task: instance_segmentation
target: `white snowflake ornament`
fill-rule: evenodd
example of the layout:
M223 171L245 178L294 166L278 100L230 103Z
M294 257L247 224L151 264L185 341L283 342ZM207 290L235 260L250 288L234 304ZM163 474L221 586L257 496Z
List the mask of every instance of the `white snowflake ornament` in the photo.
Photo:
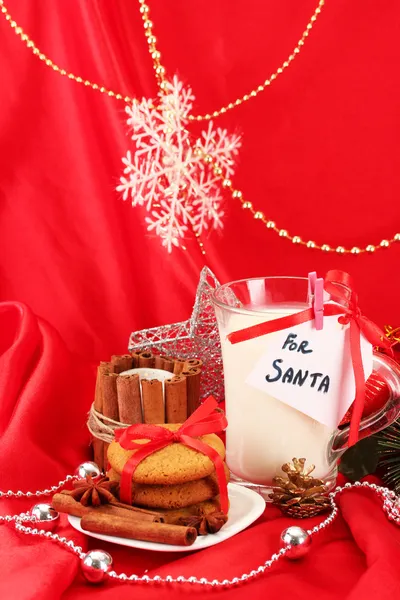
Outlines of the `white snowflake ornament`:
M205 154L212 157L213 165L221 168L226 179L234 174L234 159L241 144L239 135L229 135L225 129L214 128L211 120L207 129L193 142L187 127L194 97L190 88L186 87L175 77L167 85L156 108L152 100L144 99L127 107L128 125L132 130L131 138L135 144L135 152L128 151L123 160L125 167L117 191L122 192L124 201L131 197L132 206L144 206L150 215L146 217L147 229L158 234L169 253L174 246L178 247L190 228L194 233L200 235L211 226L215 228L222 227L223 218L221 179L203 160Z

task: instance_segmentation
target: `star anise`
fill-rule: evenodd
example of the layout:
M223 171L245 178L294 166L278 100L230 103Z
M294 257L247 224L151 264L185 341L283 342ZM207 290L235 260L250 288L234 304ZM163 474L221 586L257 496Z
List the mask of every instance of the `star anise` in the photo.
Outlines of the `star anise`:
M204 535L217 533L223 526L227 522L228 518L227 515L220 511L216 511L207 515L195 515L187 517L183 517L179 520L179 524L182 525L195 528L200 536Z
M116 494L118 486L118 482L110 481L108 477L102 477L98 479L94 479L90 476L86 476L86 481L82 480L74 481L73 484L74 489L68 493L76 500L80 502L83 506L90 506L97 507L102 504L106 504L116 500Z

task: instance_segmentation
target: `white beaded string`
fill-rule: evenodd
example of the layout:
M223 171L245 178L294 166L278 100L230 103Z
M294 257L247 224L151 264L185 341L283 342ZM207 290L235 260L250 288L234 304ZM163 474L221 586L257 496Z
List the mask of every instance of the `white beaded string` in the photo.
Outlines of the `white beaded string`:
M38 490L35 492L29 492L31 491L24 492L20 490L16 492L9 490L6 492L0 491L0 499L5 498L9 498L14 497L18 498L27 497L34 497L47 496L58 491L60 489L68 482L77 479L81 478L77 475L67 475L65 479L60 481L57 485L51 486L51 488L42 490ZM5 517L0 516L0 523Z
M211 581L204 577L200 578L193 576L187 578L181 575L174 577L170 575L163 577L156 575L152 577L147 575L139 576L135 574L129 575L111 570L106 575L112 579L125 582L167 584L175 583L180 584L193 584L212 587L229 587L248 582L262 574L290 551L291 546L287 545L274 554L265 562L249 572L233 578L221 580L215 579ZM347 483L341 487L337 487L329 496L332 512L322 522L311 529L306 530L311 537L324 529L334 521L338 514L338 507L335 501L336 496L347 490L358 488L370 489L383 500L383 510L389 519L400 526L400 501L393 490L367 482L357 482L353 484ZM17 531L27 535L37 535L48 539L66 547L70 551L74 553L81 559L85 556L82 547L77 545L71 540L45 530L24 525L28 522L39 522L27 511L18 515L0 516L0 523L13 523ZM71 480L81 478L76 475L69 475L57 485L45 490L33 492L11 492L0 492L0 498L21 497L33 497L52 494Z
M75 545L73 541L44 530L25 526L24 523L29 522L33 523L40 522L29 511L15 515L0 515L0 524L14 522L15 529L25 534L36 535L50 539L65 546L77 554L81 559L84 555L82 547ZM50 488L33 492L28 491L24 492L20 490L16 492L9 490L6 492L0 491L0 499L5 498L35 498L43 496L48 496L56 492L65 486L65 484L71 481L80 479L79 475L67 475L65 479L59 481L59 483L50 487Z
M16 530L24 534L33 536L37 535L44 537L64 546L69 550L75 553L78 557L82 559L85 555L81 546L76 545L73 541L68 539L64 537L61 537L57 534L48 531L44 529L33 528L29 526L25 526L23 523L27 521L34 522L38 522L37 519L28 513L25 513L26 517L21 519L19 515L15 519L14 525Z

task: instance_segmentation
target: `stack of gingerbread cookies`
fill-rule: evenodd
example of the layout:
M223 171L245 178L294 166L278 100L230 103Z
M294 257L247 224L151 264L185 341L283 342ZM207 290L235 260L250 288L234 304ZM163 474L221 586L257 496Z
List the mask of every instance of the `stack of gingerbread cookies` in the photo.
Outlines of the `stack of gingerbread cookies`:
M182 444L174 443L146 457L137 467L132 476L132 504L145 508L165 512L168 522L175 521L180 517L199 514L207 514L219 509L219 490L213 462L205 455ZM110 468L107 474L111 481L120 482L122 472L133 451L125 450L118 442L113 441L108 448L108 460ZM225 455L225 447L220 438L215 434L207 434L200 437L200 440L215 450L224 461ZM178 429L179 425L166 425L160 425L169 430L174 431ZM225 466L225 473L228 480L229 472Z

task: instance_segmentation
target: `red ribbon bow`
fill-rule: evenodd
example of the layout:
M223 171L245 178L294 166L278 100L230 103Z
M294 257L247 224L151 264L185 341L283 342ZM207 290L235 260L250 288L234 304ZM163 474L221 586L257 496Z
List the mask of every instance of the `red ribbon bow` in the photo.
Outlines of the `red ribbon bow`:
M222 458L215 450L195 437L219 432L226 428L227 422L225 414L214 412L219 403L211 396L205 400L177 431L172 431L156 425L136 424L115 431L115 438L124 449L136 451L124 466L121 476L120 489L120 499L127 504L132 504L132 477L140 462L153 453L173 443L181 443L209 457L214 464L219 488L221 510L227 514L229 509L226 477ZM133 441L146 439L151 440L144 445Z
M327 273L324 286L334 302L346 303L346 307L339 304L324 304L324 316L340 315L338 321L342 324L350 324L350 346L352 363L355 381L356 392L350 426L349 441L349 446L354 445L358 440L359 429L365 402L365 378L362 360L360 341L361 332L373 346L378 346L392 352L390 341L379 327L362 314L358 306L358 296L353 290L353 281L349 274L339 270L332 270ZM288 328L314 319L314 311L312 307L300 312L234 332L228 335L230 342L234 344Z

